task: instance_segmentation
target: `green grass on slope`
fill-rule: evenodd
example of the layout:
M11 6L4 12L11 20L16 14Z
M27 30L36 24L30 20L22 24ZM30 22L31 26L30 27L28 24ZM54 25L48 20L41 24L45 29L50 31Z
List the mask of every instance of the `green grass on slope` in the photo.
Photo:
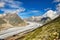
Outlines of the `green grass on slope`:
M44 25L44 26L41 27L36 29L36 30L33 31L24 36L23 38L19 39L20 40L59 40L60 38L60 17L57 18L49 23Z

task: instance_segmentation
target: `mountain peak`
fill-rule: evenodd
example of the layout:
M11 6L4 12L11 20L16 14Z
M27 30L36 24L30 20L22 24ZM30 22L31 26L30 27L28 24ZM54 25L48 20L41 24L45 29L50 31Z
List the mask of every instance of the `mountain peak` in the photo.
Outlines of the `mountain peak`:
M26 25L24 21L25 20L23 20L15 13L11 14L13 13L9 14L10 13L6 14L1 14L2 17L0 17L1 21L0 19L0 26L1 30L6 29L11 27L15 27L16 25L16 27L25 26Z
M50 17L52 19L56 18L58 16L56 11L50 10L49 10L42 16L46 17Z

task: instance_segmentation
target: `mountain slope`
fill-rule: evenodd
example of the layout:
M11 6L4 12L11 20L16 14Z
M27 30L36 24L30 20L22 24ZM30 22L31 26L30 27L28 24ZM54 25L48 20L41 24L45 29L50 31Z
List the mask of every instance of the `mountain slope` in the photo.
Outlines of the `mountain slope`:
M7 29L12 27L16 27L25 26L27 24L23 21L25 20L23 20L15 13L11 13L13 14L9 14L3 15L3 13L1 17L0 15L0 30Z
M5 24L3 23L7 23L1 18L0 19L0 25Z
M19 24L25 22L15 13L13 14L8 14L3 18L6 19L9 23L10 24L14 26L18 26Z
M38 28L35 30L29 33L23 37L16 40L59 40L60 38L60 15L59 17L52 21L46 24L39 28Z

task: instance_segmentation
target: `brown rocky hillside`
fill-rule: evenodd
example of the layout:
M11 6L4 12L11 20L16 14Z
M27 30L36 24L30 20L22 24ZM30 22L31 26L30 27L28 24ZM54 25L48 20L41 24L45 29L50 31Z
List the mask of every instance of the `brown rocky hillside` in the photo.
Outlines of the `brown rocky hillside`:
M9 28L13 27L17 27L24 26L27 24L15 13L11 14L7 14L4 16L0 17L0 30Z

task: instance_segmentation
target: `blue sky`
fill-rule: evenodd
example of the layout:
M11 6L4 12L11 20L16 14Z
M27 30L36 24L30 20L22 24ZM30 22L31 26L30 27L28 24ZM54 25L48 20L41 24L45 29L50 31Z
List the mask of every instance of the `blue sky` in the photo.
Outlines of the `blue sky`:
M53 2L53 0L20 0L20 1L24 3L24 5L23 6L28 9L42 10L48 8L53 8L54 9L55 4L51 2ZM18 1L19 1L19 0L18 0Z
M6 13L10 12L9 13L13 11L14 12L18 13L19 16L23 18L25 18L33 16L41 16L42 15L49 10L54 10L55 12L56 8L56 5L60 3L60 0L7 0L3 1L5 0L0 0L0 14Z

